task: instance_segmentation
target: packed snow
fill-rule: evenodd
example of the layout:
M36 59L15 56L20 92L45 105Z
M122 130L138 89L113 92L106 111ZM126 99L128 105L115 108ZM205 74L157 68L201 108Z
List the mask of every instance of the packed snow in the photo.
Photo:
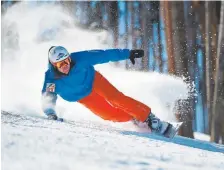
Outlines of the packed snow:
M97 117L81 105L67 102L59 97L57 104L57 112L59 116L64 118L69 121L64 123L49 121L44 119L44 115L41 109L41 91L45 72L47 68L47 52L50 46L55 45L61 45L66 47L70 51L75 51L91 49L100 49L111 48L110 43L105 43L109 35L106 31L98 32L83 30L78 27L73 25L73 19L60 7L51 5L33 6L28 3L24 3L10 8L2 20L2 29L7 31L8 25L16 24L16 27L10 27L19 34L18 48L11 48L10 42L3 44L2 55L2 94L1 111L2 143L1 147L2 151L2 169L7 170L30 170L52 169L57 170L62 169L66 170L75 169L95 170L100 169L108 170L115 169L188 169L206 169L210 170L215 169L224 169L224 146L203 141L177 137L171 141L148 133L144 133L130 123L115 123L103 120ZM184 83L183 79L176 77L153 72L145 73L124 70L122 66L118 68L112 63L101 65L95 67L122 92L150 106L153 112L162 119L169 121L175 121L175 117L172 111L172 109L176 100L187 98L189 90L188 85ZM10 39L9 35L4 33L2 38L6 40Z

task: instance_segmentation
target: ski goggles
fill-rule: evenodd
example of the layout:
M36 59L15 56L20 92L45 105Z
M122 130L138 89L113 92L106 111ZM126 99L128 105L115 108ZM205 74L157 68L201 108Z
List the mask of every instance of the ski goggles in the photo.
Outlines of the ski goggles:
M58 63L53 63L54 66L58 68L60 68L65 65L69 65L71 62L71 60L69 56L68 58L67 58L64 60L57 62Z

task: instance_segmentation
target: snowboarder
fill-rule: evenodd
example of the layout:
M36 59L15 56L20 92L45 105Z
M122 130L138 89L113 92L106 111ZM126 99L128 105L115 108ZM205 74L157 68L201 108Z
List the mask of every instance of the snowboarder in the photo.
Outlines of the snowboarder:
M45 74L45 79L42 91L42 107L44 112L48 117L48 119L64 121L58 118L55 109L57 95L59 95L65 100L71 102L78 102L88 108L95 114L105 120L108 120L116 122L121 122L134 121L145 122L152 131L153 132L163 135L169 131L172 131L172 125L167 122L162 121L151 112L151 108L144 104L136 100L125 95L114 87L104 76L94 69L94 65L105 63L112 61L114 62L122 60L130 59L133 65L135 63L135 59L140 58L144 56L144 51L140 49L133 50L125 49L90 50L70 53L62 46L52 46L48 52L48 56L49 62L48 69Z

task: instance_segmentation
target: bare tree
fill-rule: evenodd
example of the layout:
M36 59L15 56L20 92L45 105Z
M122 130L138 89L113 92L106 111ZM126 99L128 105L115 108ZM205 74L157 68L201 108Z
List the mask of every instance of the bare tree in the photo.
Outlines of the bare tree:
M114 47L117 47L118 45L118 2L116 1L109 1L107 2L108 6L108 17L109 23L108 21L109 27L112 30L114 39Z
M221 13L219 27L218 43L217 50L216 69L215 83L213 105L213 112L211 128L211 141L213 141L218 142L219 138L219 136L222 136L223 140L224 132L224 130L221 132L224 127L223 123L224 115L223 117L224 99L223 89L224 75L224 11L224 2L222 2L221 11ZM218 117L216 113L217 110L219 113L219 118L223 118L221 119L223 120L217 119ZM221 108L217 109L217 108L220 107L221 105ZM218 102L218 107L216 105ZM222 132L222 135L218 135L221 134ZM224 141L222 141L223 142L224 144Z
M172 30L173 38L174 56L175 60L175 64L176 74L179 76L183 76L187 77L188 61L187 63L188 58L187 54L187 50L186 43L187 45L186 36L186 29L184 19L184 7L183 2L179 1L174 1L176 2L171 2L172 10L172 24L173 32Z
M149 38L147 24L147 20L149 12L148 9L149 11L149 2L140 2L140 7L141 15L140 13L141 17L140 19L141 21L141 29L142 27L141 34L143 43L142 44L142 48L144 49L145 53L145 55L142 60L142 71L148 71L149 69L149 61L148 63L149 55Z
M166 39L166 43L167 49L166 47L168 58L168 71L170 74L174 74L175 72L175 64L173 48L172 30L171 19L172 18L171 13L171 2L167 1L160 1L160 8L163 20L164 20L165 30Z
M184 76L188 82L188 64L189 65L188 61L187 48L186 43L187 45L186 32L186 27L184 15L184 2L180 1L174 1L176 2L171 2L172 12L172 18L173 38L174 55L175 63L176 74L179 76ZM190 104L189 100L185 100L178 103L177 104L177 108L178 108L176 113L179 120L184 119L186 119L184 124L182 127L181 131L181 135L193 138L192 123L188 120L190 119L191 121L192 113L194 111L185 108L189 108L189 104Z
M206 56L205 54L206 60L206 89L207 93L206 97L207 101L207 107L208 113L210 118L208 119L211 120L212 118L212 84L212 78L211 63L212 59L211 54L211 19L211 15L212 7L213 3L210 1L206 1L205 4L205 30L206 50Z

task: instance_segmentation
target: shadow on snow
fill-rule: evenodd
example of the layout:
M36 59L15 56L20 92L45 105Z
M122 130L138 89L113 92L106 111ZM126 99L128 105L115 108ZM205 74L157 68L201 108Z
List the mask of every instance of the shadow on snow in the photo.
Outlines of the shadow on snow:
M184 137L180 136L177 136L172 139L170 139L160 136L147 133L143 133L130 131L122 131L121 134L126 135L131 135L146 138L158 140L162 141L169 142L176 144L177 144L194 148L210 151L215 152L219 152L224 153L224 145L222 145L205 141L198 140Z

